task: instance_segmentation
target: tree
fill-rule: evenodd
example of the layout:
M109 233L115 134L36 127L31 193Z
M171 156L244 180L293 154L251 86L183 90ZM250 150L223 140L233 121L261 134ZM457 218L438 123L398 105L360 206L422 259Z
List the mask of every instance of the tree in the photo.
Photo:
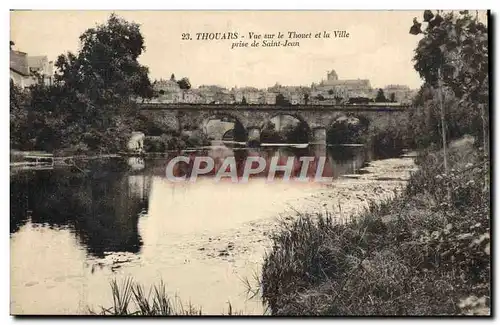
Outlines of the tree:
M395 93L391 93L390 96L390 102L394 102L392 103L396 102L395 95Z
M334 93L333 89L329 89L331 90L328 90L328 94L331 95L335 94Z
M375 101L376 102L387 102L387 100L382 89L380 87L379 89L376 96Z
M56 70L54 86L36 85L31 88L31 110L35 112L31 114L31 128L36 131L35 142L38 149L53 151L60 148L79 148L83 150L102 151L117 151L123 149L132 129L137 116L132 99L136 97L149 98L154 94L148 75L148 68L139 64L138 58L144 50L144 40L138 24L128 22L112 14L106 23L86 30L79 38L80 42L79 50L76 54L69 52L65 55L60 55L55 64Z
M185 77L178 81L177 82L179 86L181 90L187 90L191 89L191 85L189 79Z
M424 20L427 24L427 28L419 33L424 36L420 41L415 51L415 55L413 59L415 63L414 67L424 80L433 87L437 87L439 74L441 70L443 84L454 92L456 97L486 103L488 99L487 85L488 75L488 40L487 27L479 21L478 16L474 17L467 11L462 11L458 14L451 12L443 15L438 11L435 16L430 10L425 10L424 15Z
M304 94L304 99L305 105L307 105L309 101L309 94L307 93Z
M10 142L11 148L26 150L32 149L30 142L30 134L32 130L29 126L28 116L29 110L25 107L29 99L26 93L21 88L14 84L12 78L10 81Z
M172 81L176 81L175 76L172 72L170 79Z
M55 77L56 82L60 82L86 97L95 105L123 103L129 101L131 96L150 98L153 93L148 74L148 68L138 63L138 58L145 49L144 40L138 24L128 22L112 13L105 24L101 24L94 28L87 29L80 37L80 50L76 55L70 52L66 55L60 55L55 64L58 71Z
M438 96L438 91L452 94L458 101L460 117L466 113L468 124L462 126L470 132L484 143L484 147L487 148L489 106L488 63L488 31L486 26L479 21L477 11L475 16L466 11L444 13L439 11L435 13L427 9L422 18L427 25L425 29L416 31L415 35L423 35L417 46L413 60L415 69L425 81L427 89L435 89L434 93ZM466 125L474 125L478 126L475 131ZM446 120L449 125L451 119L447 115ZM421 24L415 17L414 24ZM450 131L445 130L448 135Z
M246 105L247 105L247 101L244 95L242 98L241 104Z
M261 134L261 142L264 143L283 143L284 141L283 137L280 134L276 128L275 124L268 120L262 129Z
M488 147L488 118L489 114L488 61L488 35L486 26L479 21L477 11L474 18L468 11L452 12L444 14L438 10L436 14L427 9L423 15L423 20L428 26L422 31L419 21L414 17L413 25L410 29L411 34L424 36L420 41L415 51L414 61L416 70L425 81L427 86L434 90L440 112L442 144L443 148L445 173L448 173L446 149L450 131L446 124L455 121L457 116L446 113L443 98L446 94L452 94L458 101L458 115L469 114L466 125L475 125L482 124L482 127L476 128L473 133L478 139L482 139L485 157L489 156ZM448 196L450 196L450 190L448 186Z
M304 121L300 121L296 124L289 124L285 126L282 130L283 136L287 143L308 143L309 139L309 135L310 131L308 125Z
M280 105L284 103L285 99L284 95L280 93L277 95L276 96L276 100L275 98L276 105Z

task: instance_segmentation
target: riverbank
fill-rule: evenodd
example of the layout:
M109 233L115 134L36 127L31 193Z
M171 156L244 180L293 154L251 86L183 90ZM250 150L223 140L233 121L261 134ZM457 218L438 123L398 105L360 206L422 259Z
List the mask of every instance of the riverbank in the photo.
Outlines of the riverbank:
M420 168L408 181L408 185L401 194L386 201L372 200L365 211L348 223L339 223L337 214L326 211L320 214L303 213L289 222L283 223L272 239L272 250L266 255L261 278L263 299L273 315L454 315L464 314L488 315L490 300L489 195L489 167L482 154L470 141L463 139L452 144L448 153L451 174L443 174L442 152L423 152L416 160ZM332 197L326 205L336 202Z

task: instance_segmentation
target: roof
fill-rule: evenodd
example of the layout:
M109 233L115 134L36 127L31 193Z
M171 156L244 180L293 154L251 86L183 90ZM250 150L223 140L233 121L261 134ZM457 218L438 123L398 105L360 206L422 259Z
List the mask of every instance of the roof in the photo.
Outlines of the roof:
M27 59L29 68L43 69L44 65L44 64L48 63L48 59L47 56L28 56Z
M30 75L29 71L29 67L28 63L27 54L23 52L11 50L10 53L10 69L20 74L25 76L29 76Z

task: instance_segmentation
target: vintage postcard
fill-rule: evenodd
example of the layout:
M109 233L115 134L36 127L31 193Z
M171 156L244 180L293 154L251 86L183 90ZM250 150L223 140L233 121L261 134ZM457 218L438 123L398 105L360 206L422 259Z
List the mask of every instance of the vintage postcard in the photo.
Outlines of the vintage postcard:
M490 315L490 139L489 12L471 10L365 11L12 11L10 21L10 315L114 315L175 316L179 315L378 316Z

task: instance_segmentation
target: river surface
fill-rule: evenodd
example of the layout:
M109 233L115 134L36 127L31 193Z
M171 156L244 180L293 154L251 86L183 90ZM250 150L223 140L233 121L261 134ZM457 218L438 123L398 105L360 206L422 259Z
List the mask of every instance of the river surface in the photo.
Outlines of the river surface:
M11 314L86 314L89 308L110 307L112 303L110 280L131 277L146 286L164 281L169 293L184 302L201 307L204 313L217 315L227 312L229 301L234 310L247 314L262 314L265 310L258 298L248 299L244 279L253 283L254 274L259 274L263 256L269 244L268 234L277 227L277 218L295 217L297 209L310 212L327 210L346 215L364 206L373 196L392 195L408 176L398 177L400 171L406 172L413 167L411 159L373 160L371 153L362 147L353 148L316 146L311 145L303 149L284 147L233 150L223 146L212 146L186 155L212 157L216 161L228 156L235 156L237 162L249 156L261 156L268 162L273 155L282 158L307 156L326 157L323 175L335 178L329 183L284 181L279 179L269 182L263 174L253 177L246 183L236 183L226 180L215 182L213 175L200 177L194 182L173 183L165 177L165 166L174 155L144 159L132 157L92 167L85 172L62 170L28 171L11 175L11 209L10 224L11 264Z

